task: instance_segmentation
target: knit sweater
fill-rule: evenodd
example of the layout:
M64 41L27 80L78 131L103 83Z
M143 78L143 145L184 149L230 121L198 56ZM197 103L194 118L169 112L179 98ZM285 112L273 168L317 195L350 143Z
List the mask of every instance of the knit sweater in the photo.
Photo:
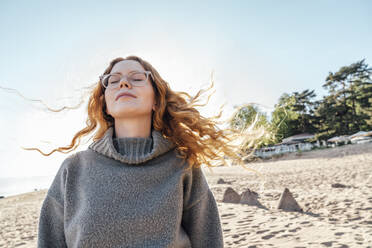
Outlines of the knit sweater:
M175 145L158 131L152 129L150 138L134 137L116 138L113 127L109 127L101 139L92 142L86 150L77 152L67 157L62 163L52 183L42 204L39 220L37 247L42 248L51 247L98 248L143 248L147 247L156 248L166 247L183 248L216 248L223 247L223 237L217 204L201 168L194 168L187 170L188 163L177 156Z

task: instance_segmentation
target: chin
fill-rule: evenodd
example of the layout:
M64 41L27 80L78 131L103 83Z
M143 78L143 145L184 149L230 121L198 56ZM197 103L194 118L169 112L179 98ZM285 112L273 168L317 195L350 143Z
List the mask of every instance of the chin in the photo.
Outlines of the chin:
M140 116L147 115L151 116L151 110L150 112L142 109L138 109L130 108L132 109L127 109L124 111L125 110L117 111L113 111L112 115L115 119L118 118L124 118Z

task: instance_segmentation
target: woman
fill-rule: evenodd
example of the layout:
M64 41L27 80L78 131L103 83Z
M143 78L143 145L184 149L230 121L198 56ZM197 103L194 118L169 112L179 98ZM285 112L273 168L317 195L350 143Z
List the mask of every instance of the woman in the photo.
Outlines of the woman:
M62 163L42 204L38 229L38 247L203 247L223 248L223 237L217 204L200 167L202 163L212 166L210 160L226 156L238 158L233 148L227 141L231 141L225 132L217 129L213 118L203 118L194 107L200 92L193 98L184 92L174 92L149 63L136 56L114 59L105 71L96 85L89 100L87 126L75 135L70 145L53 150L49 155L55 151L64 152L74 150L79 144L80 138L98 128L93 141L86 150L68 156ZM185 96L190 97L188 102Z

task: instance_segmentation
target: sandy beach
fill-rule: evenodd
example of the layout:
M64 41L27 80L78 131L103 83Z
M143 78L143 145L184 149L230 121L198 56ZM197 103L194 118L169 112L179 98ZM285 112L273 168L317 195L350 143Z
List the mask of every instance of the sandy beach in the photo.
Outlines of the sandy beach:
M258 171L261 175L247 171L238 166L213 168L213 174L207 168L204 171L212 191L217 201L223 228L225 247L366 247L372 247L372 143L352 145L287 155L279 159L247 164L247 166ZM40 212L41 205L47 190L41 190L24 194L7 197L0 200L0 247L36 247L38 217ZM257 192L259 201L263 207L252 206L240 203L226 203L222 201L225 191L229 186L239 194L248 189ZM289 212L277 208L280 197L285 188L289 189L304 212ZM217 183L219 179L223 179L226 183ZM331 185L337 183L342 186L336 187Z

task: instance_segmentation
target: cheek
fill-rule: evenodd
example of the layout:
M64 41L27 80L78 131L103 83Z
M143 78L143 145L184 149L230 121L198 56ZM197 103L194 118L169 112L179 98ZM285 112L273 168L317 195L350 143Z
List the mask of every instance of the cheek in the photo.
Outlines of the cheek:
M149 103L150 101L150 105L151 104L155 103L155 93L153 88L151 87L150 86L147 92L147 98Z
M105 96L106 107L108 111L111 107L113 103L113 96L112 96L109 94L105 92L104 98Z

